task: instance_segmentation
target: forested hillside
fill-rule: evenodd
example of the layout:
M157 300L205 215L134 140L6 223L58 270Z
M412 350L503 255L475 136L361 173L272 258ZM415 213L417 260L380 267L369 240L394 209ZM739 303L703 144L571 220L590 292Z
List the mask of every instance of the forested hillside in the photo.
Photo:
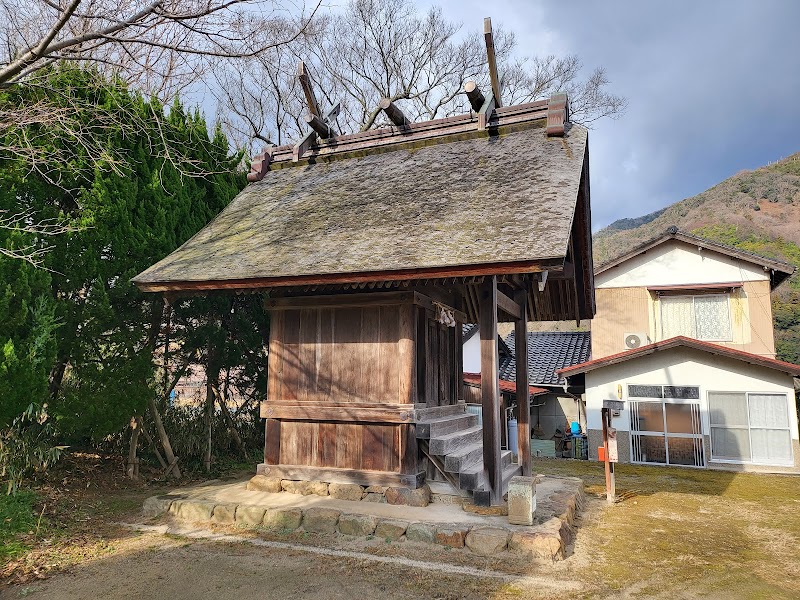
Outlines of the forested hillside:
M594 259L597 266L664 232L672 225L700 236L756 253L784 260L800 267L800 152L776 163L751 171L743 171L698 195L681 201L659 211L634 219L622 219L597 232L594 237ZM796 273L777 289L772 298L778 358L800 364L800 274Z

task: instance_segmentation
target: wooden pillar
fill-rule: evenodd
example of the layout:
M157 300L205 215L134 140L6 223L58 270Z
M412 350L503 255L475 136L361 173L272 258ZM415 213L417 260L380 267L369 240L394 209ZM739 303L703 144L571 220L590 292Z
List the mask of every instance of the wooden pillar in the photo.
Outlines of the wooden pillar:
M531 460L530 443L531 430L530 425L530 413L527 341L527 309L528 293L526 289L515 291L514 299L520 308L520 316L515 323L516 388L516 394L518 409L518 462L522 468L522 475L527 477L531 476L532 468Z
M483 432L483 461L486 478L490 488L490 504L495 505L502 504L501 425L499 379L499 365L497 319L497 276L486 277L480 287L479 298L479 323L481 358L481 385Z
M417 399L416 383L417 379L416 367L415 344L416 331L417 327L415 306L411 304L400 306L399 356L400 366L399 400L401 404L408 404L411 411ZM422 469L419 463L415 424L399 424L399 452L400 474L415 475Z
M457 322L455 329L455 374L456 396L455 403L460 404L464 404L463 360L463 323Z

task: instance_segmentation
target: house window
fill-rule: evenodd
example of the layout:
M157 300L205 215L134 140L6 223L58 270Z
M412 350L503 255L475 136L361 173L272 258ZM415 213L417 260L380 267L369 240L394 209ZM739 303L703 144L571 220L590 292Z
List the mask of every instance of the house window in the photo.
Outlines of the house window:
M712 459L740 462L773 463L791 463L792 456L787 399L786 394L772 394L725 392L709 392L709 411L711 434Z
M664 296L660 298L662 339L667 339L677 336L684 336L707 341L728 341L732 339L729 301L727 295L721 294L713 295L681 296Z

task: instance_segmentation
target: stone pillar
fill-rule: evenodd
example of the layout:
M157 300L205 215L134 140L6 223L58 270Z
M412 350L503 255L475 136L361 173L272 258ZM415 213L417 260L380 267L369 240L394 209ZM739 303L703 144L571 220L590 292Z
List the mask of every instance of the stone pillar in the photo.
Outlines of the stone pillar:
M533 525L536 506L535 477L515 476L510 481L508 491L508 518L510 524L519 525Z

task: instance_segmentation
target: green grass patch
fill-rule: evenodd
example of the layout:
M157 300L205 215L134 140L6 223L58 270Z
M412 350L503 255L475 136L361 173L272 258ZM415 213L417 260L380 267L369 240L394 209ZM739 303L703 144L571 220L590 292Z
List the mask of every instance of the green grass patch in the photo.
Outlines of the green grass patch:
M0 495L0 563L7 561L24 553L30 547L22 540L36 532L38 517L34 509L34 504L36 500L36 494L30 491L23 490L12 496Z

